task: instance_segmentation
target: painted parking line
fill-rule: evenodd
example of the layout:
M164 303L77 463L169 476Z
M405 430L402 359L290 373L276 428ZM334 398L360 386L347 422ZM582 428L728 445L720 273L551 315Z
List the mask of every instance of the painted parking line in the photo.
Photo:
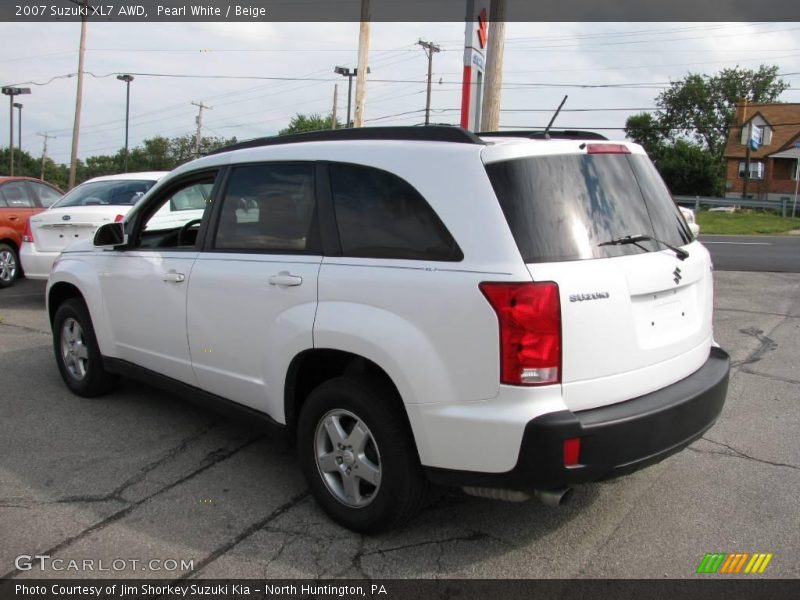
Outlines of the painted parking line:
M736 245L748 245L765 246L769 246L774 245L770 243L748 242L738 242L716 241L703 241L702 244L713 244Z

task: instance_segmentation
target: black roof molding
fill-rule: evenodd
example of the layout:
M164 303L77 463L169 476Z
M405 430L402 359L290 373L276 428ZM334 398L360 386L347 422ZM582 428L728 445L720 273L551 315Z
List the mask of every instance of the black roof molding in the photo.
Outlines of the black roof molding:
M595 132L578 130L550 130L546 135L544 130L515 130L511 131L501 131L481 132L476 135L483 137L518 137L530 139L539 139L543 140L548 139L575 140L608 140L608 138Z
M476 144L485 145L483 141L473 133L459 127L447 126L406 126L404 127L372 127L325 130L304 133L258 138L242 142L221 148L210 153L212 155L236 150L266 146L325 141L385 140L408 141L425 141Z

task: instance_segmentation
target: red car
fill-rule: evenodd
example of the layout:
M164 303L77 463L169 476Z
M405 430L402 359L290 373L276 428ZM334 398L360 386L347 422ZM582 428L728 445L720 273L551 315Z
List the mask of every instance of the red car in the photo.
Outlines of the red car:
M0 288L11 286L20 274L19 250L28 220L31 216L46 209L59 199L63 194L58 188L36 179L25 177L0 177Z

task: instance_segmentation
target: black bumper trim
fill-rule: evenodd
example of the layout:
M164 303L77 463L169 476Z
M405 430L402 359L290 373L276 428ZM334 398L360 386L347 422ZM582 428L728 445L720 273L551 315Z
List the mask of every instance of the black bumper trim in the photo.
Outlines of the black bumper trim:
M658 462L684 448L703 435L716 421L723 407L727 391L730 363L729 355L720 348L713 347L706 363L697 371L685 379L655 392L618 404L579 412L561 411L540 416L528 423L524 432L517 464L512 470L504 473L487 473L424 467L430 480L440 485L486 487L522 490L548 489L618 477ZM563 441L574 437L581 437L580 466L570 467L563 466Z

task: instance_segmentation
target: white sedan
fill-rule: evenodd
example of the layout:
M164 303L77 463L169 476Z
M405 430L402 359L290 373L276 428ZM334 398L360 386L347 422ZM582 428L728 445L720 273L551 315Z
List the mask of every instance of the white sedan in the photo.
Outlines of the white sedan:
M25 276L32 279L47 279L55 260L64 248L76 241L93 238L95 231L103 224L123 220L126 214L151 187L168 172L139 172L93 178L74 188L48 209L31 218L25 231L20 256Z

